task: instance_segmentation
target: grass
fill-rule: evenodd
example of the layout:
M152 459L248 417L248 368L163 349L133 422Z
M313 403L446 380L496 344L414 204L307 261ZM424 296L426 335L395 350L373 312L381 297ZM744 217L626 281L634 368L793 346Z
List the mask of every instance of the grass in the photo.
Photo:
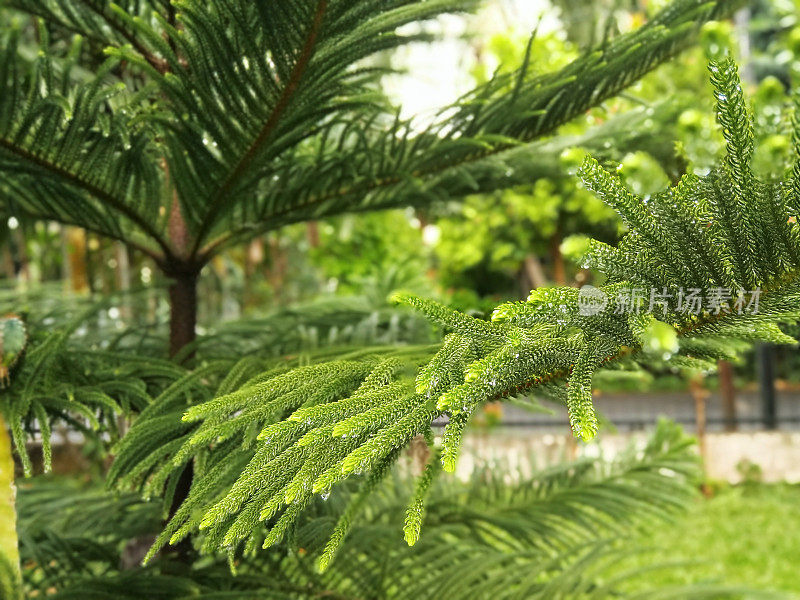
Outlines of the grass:
M649 544L663 550L656 555L641 556L641 566L658 561L688 561L694 563L690 567L654 572L648 578L648 584L672 585L693 582L705 582L745 586L752 589L791 592L800 596L800 485L747 483L739 486L718 488L712 498L698 498L685 516L651 534Z

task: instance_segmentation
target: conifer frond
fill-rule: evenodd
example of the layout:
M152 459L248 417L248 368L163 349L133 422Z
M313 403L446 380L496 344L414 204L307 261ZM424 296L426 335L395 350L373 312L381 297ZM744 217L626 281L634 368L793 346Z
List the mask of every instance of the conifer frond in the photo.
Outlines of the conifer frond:
M443 468L452 471L469 416L486 401L538 390L567 404L574 433L587 441L598 431L590 394L593 372L610 362L672 359L676 365L704 365L733 353L737 345L758 341L789 342L776 325L800 318L800 260L797 253L798 224L786 198L784 181L759 181L750 169L746 147L750 120L742 99L730 111L727 157L723 166L702 177L688 175L672 188L645 200L633 194L589 156L578 171L585 185L618 211L631 229L616 249L596 243L589 248L588 263L601 266L609 282L599 287L535 289L526 302L500 305L487 323L427 300L403 294L397 298L417 308L450 333L435 356L413 353L405 357L406 370L369 356L314 365L272 377L189 409L184 420L203 419L175 457L178 463L208 453L229 479L218 487L198 486L153 548L153 553L171 537L173 543L198 526L205 532L203 547L207 550L223 547L232 552L240 542L252 549L262 537L260 522L267 521L266 545L279 541L306 502L353 474L372 472L417 435L426 433L433 419L448 417L440 452ZM735 68L712 64L717 97L740 86ZM230 469L228 441L242 449L232 453L248 465L242 470ZM693 295L702 301L695 311L689 304ZM424 364L413 382L410 368ZM281 410L289 417L275 422Z
M789 193L790 197L788 204L796 208L800 208L800 89L794 91L793 98L792 129L792 135L793 159L791 184Z
M442 111L438 120L425 130L399 119L375 84L382 71L367 62L374 54L423 37L402 27L448 12L471 10L473 0L363 0L302 0L276 6L239 0L194 1L128 0L116 4L105 0L6 0L0 9L15 24L20 11L36 16L37 34L28 27L12 28L0 43L0 165L6 175L0 183L0 206L5 213L73 224L121 240L153 257L169 274L199 268L222 249L290 223L350 212L426 203L509 186L530 179L532 156L541 149L527 145L620 91L693 41L701 23L728 15L738 1L675 0L641 28L594 49L560 71L540 76L529 74L527 62L512 74L500 75ZM188 249L169 244L168 218L179 214L188 228ZM39 55L31 64L16 50L20 38ZM87 53L97 76L89 76L80 68Z
M99 440L104 436L118 437L117 417L145 411L152 402L153 391L182 376L186 370L164 359L137 357L127 353L91 348L77 334L95 314L108 304L104 302L92 303L76 313L69 311L57 319L51 314L43 314L27 325L30 337L23 365L0 391L0 410L9 426L26 475L32 474L33 465L26 449L29 440L38 439L42 445L45 472L50 470L50 439L53 422L62 422L89 437Z
M44 38L39 56L30 65L21 56L19 50L20 32L12 27L0 37L0 167L4 175L0 183L0 201L9 214L68 223L129 243L152 255L160 248L166 248L159 223L159 210L161 173L158 169L150 129L142 122L141 107L125 90L125 84L109 82L109 74L118 64L117 59L107 59L88 81L74 81L70 74L80 55L81 39L76 39L66 58L52 57L46 41L46 29L40 32Z
M184 116L166 123L170 166L182 204L184 215L195 234L196 248L220 222L220 216L236 211L239 224L243 219L268 218L246 203L258 181L276 177L275 159L318 135L330 117L340 124L362 111L369 114L385 103L371 86L376 72L356 63L375 54L419 37L400 34L398 27L449 12L469 9L474 3L457 0L361 2L356 5L342 0L301 0L290 5L270 6L250 2L228 0L199 3L181 1L175 23L162 23L173 47L164 42L162 52L170 71L162 74L136 55L119 48L115 53L144 67L167 95L176 114Z
M205 252L213 253L250 231L261 231L289 223L341 213L426 203L514 185L513 152L619 92L692 41L700 23L722 17L734 9L737 3L676 0L637 31L621 36L581 57L560 71L532 77L525 63L514 73L499 75L441 112L441 119L420 134L410 122L403 122L379 109L340 113L334 118L315 122L313 138L294 124L282 137L270 131L279 147L265 143L262 153L242 170L239 184L253 193L228 204L202 226L196 243L207 244ZM242 148L227 150L230 145L224 138L204 147L198 140L188 150L206 153L203 163L230 170L223 162L227 156L241 156ZM183 194L194 202L206 192L207 171L196 172L192 188ZM243 75L232 67L228 79L241 80ZM225 188L219 200L230 200L234 190ZM213 127L221 129L219 118L239 118L220 113ZM216 141L212 124L202 127ZM310 71L320 57L313 56L308 65ZM345 78L331 69L325 76ZM199 110L186 99L186 110ZM338 93L343 102L352 102L346 94ZM252 134L265 122L256 120ZM230 132L239 124L233 124L221 131ZM328 28L338 26L332 16ZM249 98L249 91L241 91L241 98ZM412 14L407 5L401 14ZM304 79L303 86L313 85Z
M79 35L95 47L95 52L99 56L106 47L129 45L156 68L162 68L163 60L158 55L157 48L153 48L151 43L136 34L130 23L134 18L155 28L155 35L161 35L154 17L155 12L167 13L170 9L168 0L121 0L114 2L107 0L84 0L78 3L71 0L5 0L0 3L0 8L5 7L28 14L41 20L54 30L70 35Z

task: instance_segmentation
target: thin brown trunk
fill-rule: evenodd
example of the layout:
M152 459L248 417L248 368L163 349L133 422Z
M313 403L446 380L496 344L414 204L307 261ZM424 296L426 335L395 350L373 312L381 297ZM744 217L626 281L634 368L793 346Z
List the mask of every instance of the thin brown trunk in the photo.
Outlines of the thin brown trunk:
M196 267L189 259L190 251L193 241L182 210L176 191L174 191L168 219L168 230L170 243L175 254L167 264L166 272L173 280L169 290L170 312L170 328L169 351L171 358L177 358L182 362L191 362L194 357L194 351L184 351L185 347L195 342L198 304L197 299L197 283L200 267ZM188 496L193 480L193 463L191 460L180 474L171 503L168 520L174 516L177 510ZM191 538L187 537L174 548L181 562L190 563L192 548ZM163 168L169 180L170 176L168 165L165 159Z
M5 244L2 249L2 260L3 268L6 274L6 276L10 281L14 281L16 278L16 269L14 263L14 259L11 253L9 245Z
M695 404L696 428L698 443L698 448L704 470L706 465L707 459L706 428L707 421L706 414L706 401L709 394L703 383L702 376L695 376L689 382L689 388ZM701 487L704 494L709 495L710 491L706 483L703 483Z
M69 291L71 288L72 276L72 269L70 252L69 233L68 227L64 225L60 225L59 230L61 250L61 259L62 257L60 277L65 291Z
M197 304L197 278L199 274L195 271L188 270L172 275L173 282L169 289L170 311L170 337L169 341L170 357L174 358L180 354L179 359L183 362L190 362L194 356L194 352L180 352L188 345L194 342L196 338ZM168 519L169 520L188 496L193 480L193 462L190 461L180 474L173 497ZM187 563L191 561L192 547L191 538L187 537L172 549L181 561Z
M116 285L118 290L123 291L129 291L131 287L131 278L130 259L127 246L121 242L116 242L114 246L115 250L115 258L117 266L116 273Z
M705 459L705 444L706 422L706 400L708 393L703 384L702 378L698 376L691 379L689 383L690 391L695 402L696 424L696 428L698 439L698 443L701 456Z
M257 270L264 260L264 246L263 239L259 237L253 239L247 247L245 255L245 274L242 298L242 309L245 310L254 305L257 299L256 295L253 290L253 284Z
M523 294L527 296L527 292L533 289L545 286L547 282L539 258L533 254L528 254L523 261L523 274L526 279L528 290L523 289Z
M282 292L288 269L288 257L284 249L281 247L280 240L277 234L273 234L268 241L269 249L270 265L267 271L267 278L274 293L277 304L282 304L284 300Z
M258 267L264 261L264 244L262 238L254 238L247 247L245 269L248 280L254 276Z
M187 345L193 342L196 336L197 306L197 279L200 269L195 269L189 260L189 249L192 244L192 237L182 212L182 208L176 192L174 191L167 224L170 243L174 252L174 257L167 262L167 274L174 280L169 289L170 309L170 357L174 357ZM164 169L169 179L170 175L167 164L164 160ZM188 360L192 356L184 356L183 360Z
M70 259L71 285L73 291L81 293L89 292L91 295L94 291L93 287L95 282L93 261L94 255L92 240L89 233L80 228L70 227L68 231Z
M729 361L721 360L718 363L718 373L724 418L725 428L726 431L735 431L737 428L737 416L735 387L734 387L732 366Z
M130 257L128 247L121 242L115 242L114 246L116 266L116 289L122 292L129 292L131 288L131 276ZM131 303L131 299L127 294L123 294L120 303L120 314L127 322L132 316L133 312Z
M318 223L315 221L308 221L306 228L307 238L311 248L318 248L320 244L320 237Z
M25 236L20 227L14 231L14 236L17 247L17 257L19 265L19 276L21 280L27 283L31 281L30 265Z
M196 337L197 305L197 273L190 272L176 275L169 289L170 309L170 332L169 347L170 357L174 357L186 346L194 341ZM186 355L183 360L191 359L191 355Z

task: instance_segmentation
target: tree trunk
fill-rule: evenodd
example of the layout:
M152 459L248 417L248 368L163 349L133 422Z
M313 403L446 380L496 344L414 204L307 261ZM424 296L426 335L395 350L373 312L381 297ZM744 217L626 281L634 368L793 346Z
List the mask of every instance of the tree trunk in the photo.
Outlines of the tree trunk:
M533 254L528 254L523 261L522 270L522 280L521 292L523 297L527 297L528 293L533 289L545 286L547 282L539 258Z
M18 275L21 280L27 284L31 282L31 275L29 259L27 249L25 236L20 227L13 231L14 240L17 246L17 258L19 266Z
M170 357L175 357L180 353L179 359L183 362L188 362L193 358L194 352L182 353L183 348L196 340L197 305L197 284L198 272L188 270L173 275L173 282L169 289L170 309ZM188 496L193 480L193 462L189 462L179 476L169 514L170 519L173 515ZM191 560L192 545L191 538L187 537L176 546L174 550L181 561L187 563Z
M196 337L197 307L197 272L192 272L176 274L173 278L173 282L169 289L170 309L170 334L169 347L170 357L174 357L186 346L194 341ZM188 360L193 357L193 352L181 358Z
M735 431L737 428L737 414L734 383L732 367L729 361L721 360L718 363L718 373L725 426L726 431Z
M306 229L307 237L310 247L315 249L319 247L320 243L319 227L317 221L308 221L306 225Z
M68 271L70 284L72 291L79 293L84 293L90 290L90 283L88 259L87 235L84 230L76 227L67 227L65 235L66 237L66 245L67 263L65 266L65 272Z
M245 274L243 290L242 310L245 311L256 303L257 297L252 286L258 269L264 259L264 246L263 239L259 237L254 239L248 244L245 256Z
M699 453L701 458L704 471L707 467L707 453L706 434L707 416L706 403L709 393L704 384L703 376L698 375L690 379L689 384L690 391L693 398L695 406L696 426ZM701 488L704 495L709 496L711 491L706 483L702 483Z
M552 277L555 284L560 285L566 285L566 270L563 256L560 249L562 241L561 233L559 228L549 241L549 252L552 263Z
M16 489L14 482L14 464L10 436L0 415L0 597L11 600L21 598L21 582L15 506Z
M4 244L1 251L2 253L2 262L5 273L9 281L14 282L16 281L16 269L13 256L12 256L9 244Z
M283 295L284 285L288 269L288 257L285 251L281 246L281 241L277 233L273 233L270 237L268 242L270 263L267 272L267 278L275 295L276 305L282 305L285 299Z

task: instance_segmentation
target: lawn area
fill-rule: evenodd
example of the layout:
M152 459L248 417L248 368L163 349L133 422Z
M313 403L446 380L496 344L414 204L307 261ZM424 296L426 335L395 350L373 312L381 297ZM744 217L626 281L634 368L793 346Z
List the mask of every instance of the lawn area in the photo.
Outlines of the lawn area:
M648 583L673 584L704 581L745 586L756 589L785 591L800 594L800 492L800 486L780 484L748 484L740 486L721 488L710 499L698 498L687 515L678 519L676 523L661 528L652 535L652 544L665 550L661 556L663 560L690 561L697 564L689 568L655 572L648 579ZM653 560L653 555L641 560L642 564Z

